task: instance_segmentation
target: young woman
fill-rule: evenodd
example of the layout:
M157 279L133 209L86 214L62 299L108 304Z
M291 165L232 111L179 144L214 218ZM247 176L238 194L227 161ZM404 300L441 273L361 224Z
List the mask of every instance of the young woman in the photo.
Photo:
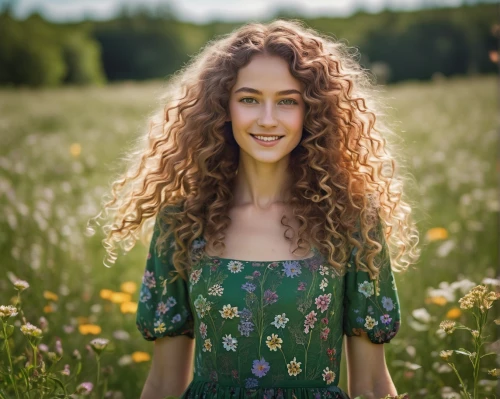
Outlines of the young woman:
M358 397L375 398L398 394L385 364L384 347L396 334L400 325L400 309L393 271L402 271L418 258L418 233L410 217L411 206L403 200L402 180L395 175L395 162L384 137L392 132L380 120L367 74L359 65L346 46L303 26L297 21L276 20L268 24L250 23L210 43L167 85L162 109L152 117L145 143L130 159L136 162L123 177L113 185L113 199L105 206L115 213L106 241L111 261L115 259L115 242L134 244L137 230L148 220L155 221L139 302L137 325L145 339L155 341L152 366L141 396L145 399L179 395L184 398L338 398ZM344 334L348 374L348 393L337 387Z

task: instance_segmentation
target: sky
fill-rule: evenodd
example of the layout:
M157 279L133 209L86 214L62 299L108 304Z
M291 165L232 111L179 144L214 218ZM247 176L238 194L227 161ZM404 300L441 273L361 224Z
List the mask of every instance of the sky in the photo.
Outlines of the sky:
M180 19L197 23L207 23L215 19L229 21L246 21L254 19L268 18L277 9L292 9L300 12L304 17L327 16L348 16L360 8L375 13L385 8L391 8L397 10L413 10L425 7L454 7L474 0L254 0L250 1L232 0L14 0L14 14L22 19L37 10L48 19L55 21L78 21L86 18L93 19L111 19L125 5L149 5L153 6L169 4ZM10 0L0 0L0 4L4 4Z

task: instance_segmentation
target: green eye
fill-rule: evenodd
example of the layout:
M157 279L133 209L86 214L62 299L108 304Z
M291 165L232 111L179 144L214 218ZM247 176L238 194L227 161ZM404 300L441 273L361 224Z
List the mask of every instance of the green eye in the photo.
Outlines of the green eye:
M293 99L285 99L281 101L290 101L291 103L285 105L293 105L298 103Z

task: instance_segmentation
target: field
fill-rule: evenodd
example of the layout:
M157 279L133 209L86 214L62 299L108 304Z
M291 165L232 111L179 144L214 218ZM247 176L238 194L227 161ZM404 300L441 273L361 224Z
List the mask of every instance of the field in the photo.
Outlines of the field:
M105 337L111 341L102 356L103 376L113 397L138 398L149 367L152 344L142 340L135 328L134 307L145 262L146 247L140 243L127 256L120 256L113 268L103 266L104 249L101 245L102 233L89 237L85 235L87 220L99 211L99 201L118 170L117 161L144 130L147 115L154 109L161 82L144 83L125 83L98 88L69 88L41 90L7 89L0 90L0 203L3 210L0 216L0 305L15 303L16 293L9 279L16 277L29 283L31 287L22 293L22 304L27 320L37 325L48 323L42 341L52 352L57 338L61 340L64 355L54 369L62 371L64 364L73 364L72 353L76 348L82 354L82 371L77 381L95 381L95 359L88 345L94 337ZM384 88L388 118L399 137L396 155L403 160L409 183L407 197L415 206L414 211L421 235L422 256L420 262L405 273L396 275L403 312L402 326L398 335L386 348L387 363L399 392L408 392L412 398L455 397L459 389L456 376L439 355L441 349L472 348L471 334L460 330L449 336L437 333L441 321L448 318L468 325L474 320L458 306L458 300L472 285L486 278L498 278L499 199L497 186L500 164L497 158L498 147L496 81L493 76L469 78L443 79L425 83L410 82ZM499 366L490 355L479 375L484 392L495 392L496 380L485 371ZM20 363L26 337L15 332L10 345ZM467 377L473 368L465 356L457 356L456 365ZM490 335L488 341L496 341L488 350L500 350L498 336ZM491 310L498 317L498 305ZM345 372L340 385L345 388Z

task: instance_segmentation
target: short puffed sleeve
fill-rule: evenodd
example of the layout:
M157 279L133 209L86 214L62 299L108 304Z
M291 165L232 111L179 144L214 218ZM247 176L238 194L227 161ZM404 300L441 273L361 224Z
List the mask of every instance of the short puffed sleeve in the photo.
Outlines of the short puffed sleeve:
M159 217L157 217L147 257L145 270L141 286L140 295L136 319L136 326L146 340L152 341L158 338L169 336L185 335L194 338L194 321L189 299L189 293L187 284L180 275L172 282L173 277L177 274L172 262L172 256L175 249L175 242L172 234L162 247L161 253L157 252L155 245L160 233L159 224Z
M354 248L351 254L344 277L344 303L343 332L348 336L360 336L362 331L366 332L371 342L378 344L389 343L399 330L401 319L399 298L393 272L391 268L391 261L386 241L383 238L379 241L382 245L382 251L376 256L380 258L374 262L381 262L380 272L377 280L371 280L368 272L356 271L355 256L358 248ZM383 237L382 226L379 221L378 229L379 237Z

